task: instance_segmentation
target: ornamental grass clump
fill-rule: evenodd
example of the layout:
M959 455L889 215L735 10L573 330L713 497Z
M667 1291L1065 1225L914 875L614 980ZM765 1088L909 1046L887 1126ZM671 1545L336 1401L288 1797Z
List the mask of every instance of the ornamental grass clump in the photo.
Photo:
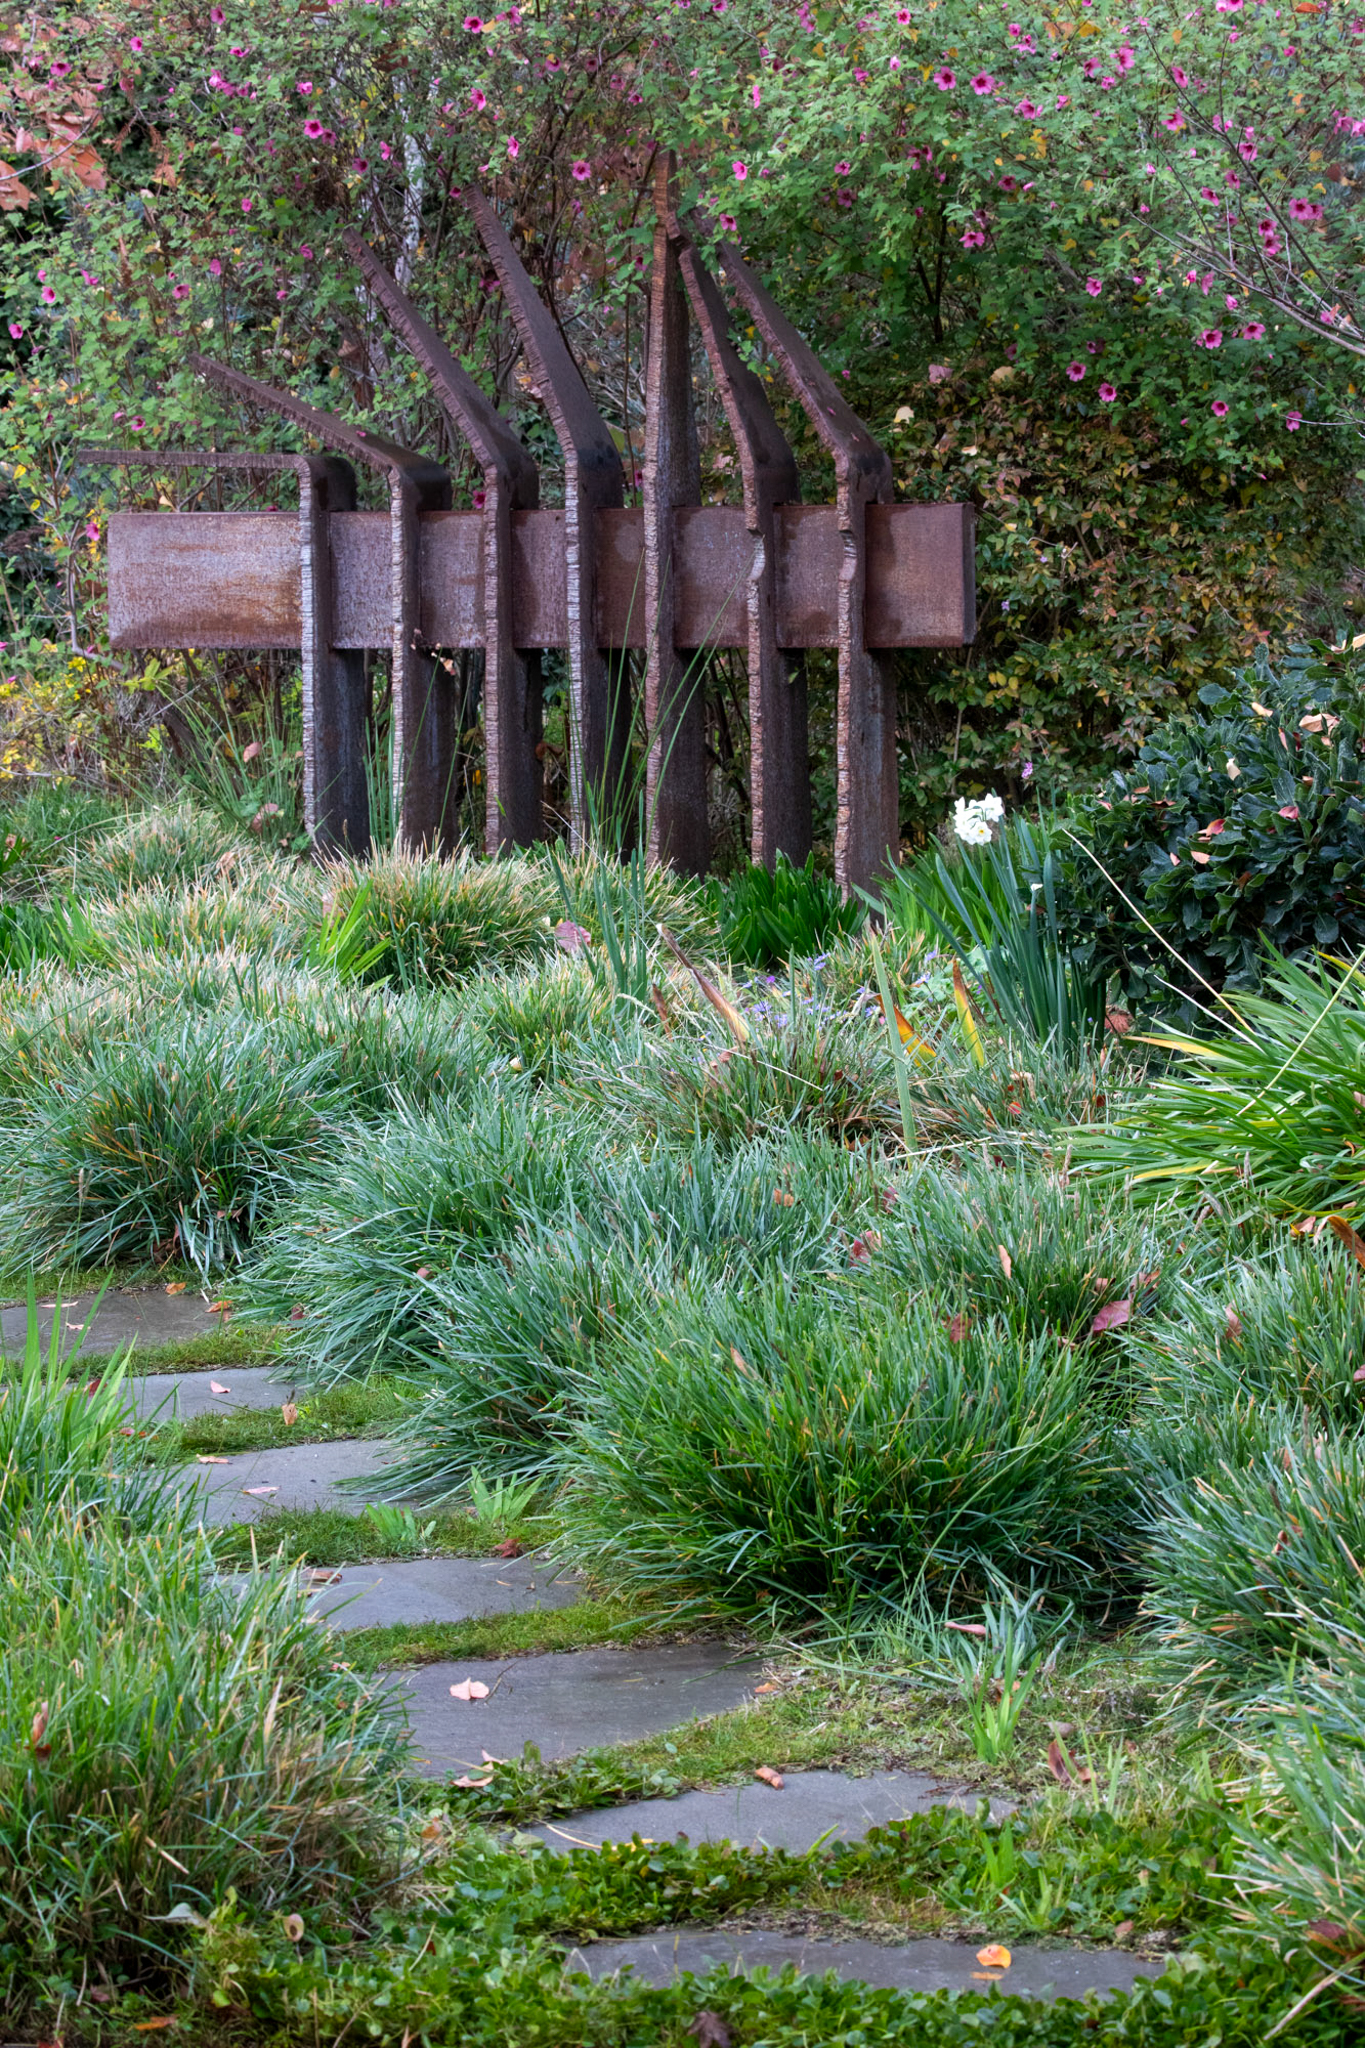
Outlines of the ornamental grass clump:
M1247 1464L1220 1463L1189 1481L1155 1488L1148 1511L1146 1608L1154 1625L1164 1664L1175 1686L1174 1709L1185 1721L1264 1714L1292 1696L1302 1671L1330 1666L1336 1639L1365 1636L1365 1443L1352 1431L1304 1428L1292 1410L1268 1406L1257 1411L1258 1449Z
M211 812L183 799L180 803L138 809L98 833L85 846L78 859L77 875L83 889L137 888L158 883L169 888L197 888L228 872L237 878L262 865L260 853Z
M482 971L507 969L551 948L550 928L562 912L550 869L522 856L487 862L467 853L453 858L393 852L376 855L364 862L337 863L329 872L331 888L316 910L318 921L343 918L363 889L363 929L358 936L366 981L386 980L403 988L454 984Z
M205 1273L238 1260L259 1224L321 1145L325 1118L342 1109L344 1097L328 1054L300 1058L286 1035L232 1014L169 1023L151 1019L144 1037L86 1046L83 1058L43 1079L7 1132L13 1189L0 1214L0 1267L89 1265L178 1255Z
M565 1509L573 1543L594 1570L633 1591L670 1594L709 1609L834 1624L875 1605L925 1595L936 1605L979 1600L995 1580L1103 1600L1121 1583L1131 1532L1125 1474L1084 1353L1051 1337L1028 1339L987 1318L956 1340L937 1310L920 1303L839 1307L779 1285L738 1298L723 1284L681 1296L579 1381L580 1419L564 1451Z
M372 1902L400 1871L396 1791L403 1763L403 1724L395 1708L337 1662L330 1634L312 1624L293 1569L280 1561L232 1582L216 1575L208 1541L178 1520L160 1534L120 1534L105 1523L92 1535L79 1517L61 1512L10 1534L0 1580L0 1973L100 1964L113 1971L155 1970L180 1944L175 1916L210 1912L233 1888L244 1906L340 1917Z

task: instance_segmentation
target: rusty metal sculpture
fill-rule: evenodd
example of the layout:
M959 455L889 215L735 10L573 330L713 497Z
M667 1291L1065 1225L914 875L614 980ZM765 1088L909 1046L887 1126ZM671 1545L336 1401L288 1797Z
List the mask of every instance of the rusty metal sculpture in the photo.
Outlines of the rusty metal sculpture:
M483 510L452 511L449 475L436 462L198 355L194 366L223 390L302 425L327 455L90 450L86 461L296 474L300 512L121 513L109 520L109 635L115 648L299 648L303 673L305 821L320 849L368 849L366 649L391 653L393 774L402 843L442 849L452 842L451 778L458 740L458 693L434 650L483 650L487 849L493 853L540 837L541 649L567 650L571 832L580 843L589 830L594 792L610 807L628 770L631 715L623 651L643 648L649 855L701 874L708 862L705 733L698 651L740 647L748 658L753 859L804 861L811 842L804 650L838 649L835 870L845 892L869 884L898 847L894 648L963 646L974 636L973 507L955 504L893 504L890 460L734 247L721 244L722 272L836 467L836 505L801 505L796 463L759 379L738 356L721 293L674 206L668 160L659 159L647 353L643 508L627 508L620 456L559 331L484 195L465 195L565 458L564 509L540 508L537 467L509 425L355 233L345 245L483 472ZM699 332L738 453L743 507L703 506L693 405L689 314ZM356 509L356 462L387 479L389 514Z

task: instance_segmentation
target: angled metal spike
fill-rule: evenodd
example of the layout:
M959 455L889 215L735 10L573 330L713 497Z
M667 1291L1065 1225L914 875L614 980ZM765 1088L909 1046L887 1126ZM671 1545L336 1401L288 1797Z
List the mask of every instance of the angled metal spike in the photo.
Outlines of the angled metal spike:
M455 807L447 779L454 756L454 693L444 675L419 645L420 601L420 513L450 507L449 475L439 464L372 431L349 424L288 394L199 354L190 355L190 364L211 382L261 408L294 420L327 444L388 475L390 493L392 709L393 776L400 842L409 849L449 849L456 841Z
M648 850L650 857L699 876L707 872L709 849L703 677L699 654L679 651L675 535L677 511L700 502L700 468L692 390L687 301L683 289L677 243L668 231L670 160L661 154L655 165L656 217L646 353L646 397L643 481L646 642L645 719L648 736L647 779Z
M751 858L771 869L780 850L797 866L806 860L812 844L806 674L803 652L781 650L777 638L778 562L776 507L800 502L797 460L777 421L760 378L741 361L730 339L728 313L717 285L676 214L669 191L663 217L677 250L682 276L739 457L746 523L754 543L747 590L751 819Z
M722 244L723 270L783 371L788 384L835 463L837 514L843 549L838 588L838 643L839 685L836 727L836 875L846 897L859 887L869 887L888 864L899 859L899 790L896 745L896 672L893 657L868 649L865 628L867 572L867 507L873 503L890 503L894 493L890 458L842 396L815 354L730 243Z
M539 477L535 462L507 422L354 230L346 229L342 239L398 334L427 372L443 409L469 446L482 471L484 483L482 628L485 657L484 685L486 848L490 855L505 847L529 845L542 835L540 773L537 752L542 736L542 682L540 653L519 651L513 642L512 513L539 505Z
M594 802L608 817L622 804L630 719L625 660L610 661L599 646L596 610L596 513L624 505L624 478L619 453L555 322L542 301L489 200L476 187L468 187L464 197L497 276L561 448L565 466L565 534L567 649L570 677L570 792L572 841L576 847L586 842Z

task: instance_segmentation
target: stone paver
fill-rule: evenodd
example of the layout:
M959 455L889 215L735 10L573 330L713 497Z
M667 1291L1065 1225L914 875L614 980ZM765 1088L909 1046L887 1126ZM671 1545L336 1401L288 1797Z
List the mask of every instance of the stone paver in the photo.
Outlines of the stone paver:
M629 1841L635 1833L651 1841L671 1841L680 1833L694 1843L727 1841L804 1853L823 1837L853 1841L873 1827L945 1804L975 1811L981 1795L977 1791L944 1785L940 1779L913 1772L887 1772L856 1778L829 1770L785 1773L781 1791L756 1782L716 1791L697 1791L574 1815L558 1823L529 1830L554 1847ZM997 1819L1014 1810L1014 1802L994 1798L990 1810Z
M210 1413L230 1414L236 1410L278 1407L296 1390L285 1369L268 1366L217 1366L213 1370L139 1375L130 1372L127 1381L135 1411L141 1418L156 1413L158 1420L185 1419Z
M171 1296L161 1287L124 1290L108 1288L92 1318L96 1294L87 1292L61 1302L63 1352L82 1348L90 1357L105 1356L133 1341L142 1349L222 1331L228 1318L210 1312L209 1300L220 1298L187 1289L183 1295ZM0 1351L10 1356L23 1351L27 1327L27 1305L22 1302L0 1308ZM45 1295L38 1304L44 1347L49 1339L56 1307L55 1298Z
M384 1475L391 1448L381 1440L343 1440L327 1443L290 1445L228 1456L221 1462L194 1463L182 1468L184 1479L204 1495L204 1524L212 1526L257 1519L271 1508L332 1507L358 1514L369 1501L385 1499ZM342 1490L340 1482L351 1479L372 1480L372 1486Z
M567 1965L599 1979L628 1967L650 1984L667 1985L682 1971L700 1973L719 1964L734 1972L794 1967L812 1975L831 1970L874 1987L923 1992L958 1990L985 1992L996 1982L1000 1991L1037 1997L1082 1997L1091 1990L1104 1994L1129 1989L1139 1977L1158 1976L1164 1964L1116 1951L1017 1947L1003 1929L993 1936L1011 1949L1012 1962L1008 1971L985 1971L976 1959L979 1944L928 1938L888 1946L861 1938L842 1940L759 1931L730 1933L720 1930L668 1929L657 1934L588 1945L568 1951Z
M756 1661L736 1662L724 1644L697 1643L650 1649L599 1648L500 1661L443 1662L391 1675L394 1691L406 1693L413 1738L413 1764L423 1775L433 1777L479 1771L485 1750L502 1759L517 1759L529 1740L547 1761L573 1755L587 1748L634 1740L734 1708L749 1698L762 1668ZM450 1685L472 1678L490 1686L489 1698L474 1703L451 1698Z
M320 1585L310 1596L310 1611L323 1617L339 1630L404 1623L457 1622L486 1615L561 1608L575 1604L581 1596L581 1580L557 1573L552 1565L526 1556L515 1560L436 1557L345 1566L332 1583Z

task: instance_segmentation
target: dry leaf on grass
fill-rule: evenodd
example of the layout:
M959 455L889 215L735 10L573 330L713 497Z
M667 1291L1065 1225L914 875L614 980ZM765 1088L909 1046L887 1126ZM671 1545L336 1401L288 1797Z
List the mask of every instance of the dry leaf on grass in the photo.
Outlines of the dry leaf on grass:
M182 1294L186 1291L187 1282L175 1282L173 1283L167 1283L165 1290L168 1295L174 1296Z
M756 1779L765 1783L773 1789L784 1789L784 1780L782 1775L767 1765L761 1765L756 1767L754 1775Z
M490 1688L483 1682L473 1678L467 1678L450 1686L449 1691L452 1697L467 1703L486 1699L489 1695Z
M1093 1773L1088 1767L1076 1765L1075 1760L1058 1739L1054 1739L1048 1744L1047 1757L1049 1767L1058 1783L1065 1786L1087 1786L1093 1781Z
M291 1427L297 1422L299 1412L296 1404L292 1400L281 1404L281 1418L285 1427Z
M459 1789L486 1789L493 1781L492 1776L475 1778L466 1774L452 1780L454 1786Z
M1125 1298L1110 1302L1101 1308L1092 1319L1091 1333L1097 1335L1124 1325L1130 1320L1132 1308L1132 1298Z

